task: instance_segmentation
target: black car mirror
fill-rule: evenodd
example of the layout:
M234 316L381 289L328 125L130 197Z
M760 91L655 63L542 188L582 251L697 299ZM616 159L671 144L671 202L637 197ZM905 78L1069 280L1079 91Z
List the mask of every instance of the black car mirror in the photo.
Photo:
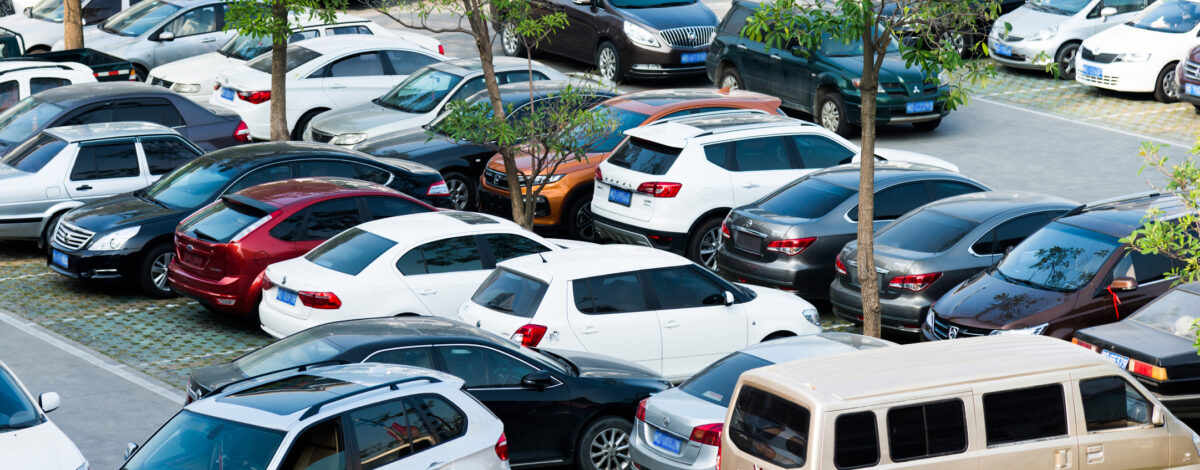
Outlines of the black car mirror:
M528 374L521 379L522 385L526 386L542 388L551 385L553 382L553 377L549 370L540 370Z
M124 461L128 461L137 450L139 446L133 442L126 443L127 444L124 456Z

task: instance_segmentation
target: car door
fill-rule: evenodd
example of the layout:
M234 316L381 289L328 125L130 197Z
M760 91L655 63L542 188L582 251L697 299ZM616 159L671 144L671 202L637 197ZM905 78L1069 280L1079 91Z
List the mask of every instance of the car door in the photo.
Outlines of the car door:
M842 144L823 135L817 134L801 134L790 136L790 143L800 162L802 169L817 170L851 162L854 156L858 153L857 149L848 148Z
M1145 254L1135 251L1128 251L1125 245L1118 252L1116 261L1111 267L1101 271L1093 282L1079 291L1075 307L1067 316L1061 319L1066 327L1074 329L1114 322L1127 317L1147 303L1168 290L1173 279L1167 277L1167 273L1179 264L1162 254ZM1115 278L1131 278L1137 281L1137 288L1128 291L1110 290L1109 286Z
M388 91L398 80L394 77L390 77L390 62L387 66L377 50L350 55L336 60L326 67L321 86L327 98L333 103L341 104L363 102L377 97Z
M1123 375L1116 375L1093 368L1084 372L1072 371L1079 397L1074 410L1079 428L1080 468L1087 470L1143 470L1165 468L1169 467L1170 434L1165 426L1152 424L1152 417L1155 404Z
M596 15L601 8L597 5L603 0L594 0L588 4L582 5L577 4L572 0L541 0L550 13L562 13L566 16L567 24L553 32L544 40L538 44L537 49L574 57L588 63L593 61L597 35Z
M1013 381L1001 380L973 385L975 408L983 411L974 416L982 416L983 422L973 428L984 430L977 439L984 440L986 447L975 452L979 462L971 467L983 470L1034 469L1077 469L1084 457L1079 454L1078 439L1069 431L1078 429L1072 405L1075 401L1075 388L1070 385L1070 375L1066 370L1024 377L1017 386Z
M726 155L722 160L728 163L730 183L729 193L733 207L749 204L770 192L797 178L804 173L796 170L803 168L801 164L794 156L784 136L768 136L738 140L724 144ZM705 147L706 154L712 155L718 150L711 145Z
M457 313L458 309L478 287L488 273L485 268L477 237L473 235L464 235L427 242L411 249L401 256L396 263L396 268L404 277L404 281L433 315L452 319Z
M386 469L439 469L455 457L447 454L440 444L447 440L445 428L460 435L464 432L467 424L460 411L447 404L443 398L430 395L419 395L414 397L406 397L364 407L347 413L356 453L350 456L351 462L359 464L351 467L363 470ZM457 421L451 423L431 419L429 412L446 412L447 406L451 409L449 413L457 416ZM287 466L287 461L280 469L323 469L328 467ZM424 405L438 410L423 409Z
M80 143L65 184L69 196L75 200L84 201L111 195L134 191L150 184L142 167L134 139L129 138Z
M317 423L300 432L292 442L278 469L307 469L344 470L348 469L347 460L350 456L347 447L347 440L343 430L344 424L343 417L337 416Z
M651 296L656 300L657 315L662 339L662 374L672 380L688 377L727 354L747 346L747 317L740 304L725 305L725 290L699 272L699 266L689 264L681 266L646 271L643 275L650 287Z
M466 391L478 399L503 421L509 445L510 459L514 462L523 463L561 459L568 457L577 423L576 412L572 408L570 389L562 380L553 377L551 385L528 386L521 383L523 377L542 368L495 348L466 344L435 347L444 371L465 380Z
M567 320L573 333L587 352L609 355L637 363L661 373L662 369L662 338L657 314L651 306L643 281L636 272L626 272L570 281L570 299L574 300L567 305Z
M553 249L530 238L521 235L506 233L483 234L481 238L486 242L487 250L490 259L488 264L492 266L506 260L522 256L550 251Z
M915 181L892 186L877 192L874 198L875 202L874 226L875 230L881 229L892 221L898 218L904 214L933 200L932 193L925 181ZM857 205L848 212L847 217L854 222L858 222L858 207Z
M768 66L767 73L768 89L770 94L780 97L782 100L795 103L808 103L809 101L802 99L808 92L808 82L811 75L808 71L808 59L802 56L793 54L790 49L797 44L794 39L790 41L770 49L766 52Z
M393 75L404 76L410 75L417 70L432 63L439 62L438 58L418 52L406 50L385 50L381 52L391 67Z
M220 25L222 10L215 4L193 8L177 16L161 28L151 39L155 41L153 56L155 66L214 51L222 45L229 34L222 31ZM161 39L163 33L169 33L175 36L169 41Z
M177 168L201 155L200 151L180 137L168 135L161 136L149 136L139 138L139 143L145 156L149 175L148 181L152 182Z
M747 38L740 38L736 46L741 62L738 71L747 90L771 94L776 85L772 83L772 77L770 72L772 68L771 63L773 59L769 58L771 54L764 43Z

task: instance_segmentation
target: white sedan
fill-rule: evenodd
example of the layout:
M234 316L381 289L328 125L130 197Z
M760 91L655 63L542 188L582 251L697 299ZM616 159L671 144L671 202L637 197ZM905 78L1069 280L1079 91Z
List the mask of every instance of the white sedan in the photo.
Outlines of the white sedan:
M458 320L507 337L529 347L572 350L613 356L643 365L676 382L686 379L721 357L752 344L776 338L821 332L815 307L798 296L767 288L732 283L678 255L642 246L608 245L528 256L501 263L458 312Z
M545 239L509 221L488 215L466 212L444 211L400 216L365 223L333 237L304 256L268 266L263 275L263 294L259 309L262 329L272 336L280 338L317 325L346 319L411 315L451 317L499 261L530 254L563 250L567 247L592 245L587 243Z
M351 40L337 36L313 39L290 45L286 52L287 126L294 140L298 140L314 116L330 110L366 102L379 96L413 72L428 64L442 61L444 57L404 39L358 35ZM216 77L217 89L210 99L211 104L238 112L248 127L251 138L261 140L270 139L271 54L264 55L223 72Z
M1197 43L1200 32L1200 0L1160 0L1145 9L1129 21L1100 33L1084 41L1076 60L1076 80L1083 84L1115 91L1153 93L1156 99L1165 102L1178 101L1179 93L1176 77L1179 58L1186 56ZM1110 16L1116 13L1116 8L1106 7L1101 10L1100 15Z
M90 466L73 442L52 422L45 415L58 408L61 398L54 392L43 393L35 400L10 370L0 361L0 468L9 469L87 470Z
M16 10L16 14L0 18L0 27L21 33L26 53L34 53L50 51L52 45L63 39L64 31L63 19L64 11L64 0L43 0L33 5L28 11ZM83 25L93 25L100 24L111 16L138 2L127 0L84 0L80 2Z

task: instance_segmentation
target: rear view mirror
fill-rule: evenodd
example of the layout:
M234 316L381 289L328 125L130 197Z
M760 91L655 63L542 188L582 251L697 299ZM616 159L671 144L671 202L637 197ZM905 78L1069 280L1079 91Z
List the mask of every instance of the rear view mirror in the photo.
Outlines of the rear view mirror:
M1117 14L1117 9L1113 7L1105 7L1101 9L1100 14L1101 17L1106 18Z
M43 412L48 413L57 409L60 405L60 398L58 394L54 392L47 392L39 396L39 405Z
M158 37L159 41L167 42L172 41L175 37L174 33L167 31L163 31L165 32L160 33Z
M24 16L28 17L32 17L32 7L25 7L23 11Z
M137 450L139 446L136 443L130 442L127 444L124 456L124 461L128 461Z
M1165 423L1165 419L1163 407L1162 405L1157 404L1154 405L1151 417L1151 424L1155 426L1163 426Z
M521 381L523 386L538 387L540 388L550 386L553 382L553 378L551 374L548 370L540 370L530 373L523 377Z
M1138 283L1134 278L1128 277L1117 277L1112 282L1109 287L1110 290L1115 291L1132 291L1138 289Z
M574 3L578 5L590 5L592 4L592 0L573 0Z
M728 291L724 291L723 295L724 297L724 303L727 307L731 305L736 301L735 297L732 292Z

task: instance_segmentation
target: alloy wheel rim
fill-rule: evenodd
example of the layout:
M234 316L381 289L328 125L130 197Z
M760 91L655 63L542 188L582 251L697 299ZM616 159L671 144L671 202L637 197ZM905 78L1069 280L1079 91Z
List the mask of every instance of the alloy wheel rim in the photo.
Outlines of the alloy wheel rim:
M1176 82L1176 70L1171 69L1163 76L1162 85L1165 95L1172 100L1178 99L1178 86Z
M615 76L616 70L616 59L615 54L611 48L606 47L601 49L599 64L600 73L603 78L611 80Z
M943 32L940 39L944 42L949 42L957 53L962 54L965 52L965 39L961 33Z
M590 204L583 204L575 215L576 236L584 240L593 240L595 237L592 214L590 210Z
M460 210L465 209L469 200L469 197L466 183L460 180L451 178L453 179L446 180L447 189L449 190L451 201L455 209Z
M150 269L151 279L157 288L164 291L168 290L167 279L168 268L175 255L171 252L167 252L156 257L152 264Z
M516 55L517 49L517 39L509 28L505 28L502 37L502 45L506 54L511 56Z
M721 85L722 88L728 88L731 90L736 90L740 89L737 81L735 77L731 75L726 75L723 79Z
M1077 53L1077 48L1072 47L1065 51L1063 57L1063 63L1059 65L1062 70L1062 75L1067 76L1073 76L1075 72L1075 57Z
M623 430L615 428L609 428L599 433L592 441L590 451L591 462L596 469L603 470L622 470L630 468L629 445L628 434Z
M821 125L825 128L835 132L840 121L840 112L834 101L826 101L821 108Z
M699 249L699 256L702 264L712 270L716 270L716 254L722 243L720 229L719 227L706 232L701 239Z

